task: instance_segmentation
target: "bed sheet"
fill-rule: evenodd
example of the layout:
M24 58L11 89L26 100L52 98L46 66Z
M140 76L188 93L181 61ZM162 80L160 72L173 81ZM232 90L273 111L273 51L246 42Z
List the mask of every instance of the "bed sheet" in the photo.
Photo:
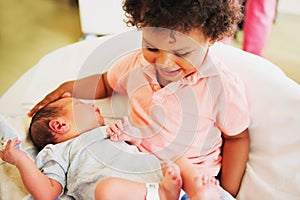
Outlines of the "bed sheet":
M276 66L262 58L242 51L236 48L217 43L211 48L227 66L240 75L245 85L246 93L249 104L251 119L250 130L251 147L247 167L237 199L247 200L252 199L300 199L300 175L299 171L300 161L299 157L300 153L300 86L289 78ZM31 107L61 83L67 80L83 77L87 75L106 70L112 61L127 52L140 47L140 33L132 31L117 35L79 42L59 49L46 55L34 66L21 77L0 99L0 112L5 125L13 128L12 133L18 135L22 141L22 148L26 149L28 153L34 156L31 142L26 138L29 120L26 114ZM2 199L21 199L27 195L26 191L15 168L7 164L0 163L0 193ZM111 98L95 102L105 109L103 113L108 123L112 118L110 107Z

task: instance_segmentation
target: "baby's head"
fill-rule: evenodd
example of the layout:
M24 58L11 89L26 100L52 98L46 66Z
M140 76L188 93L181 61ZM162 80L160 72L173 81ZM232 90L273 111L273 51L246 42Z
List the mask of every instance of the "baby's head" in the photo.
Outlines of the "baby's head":
M86 132L100 126L104 126L104 120L101 114L99 109L92 104L87 104L73 98L63 98L49 104L41 109L33 116L29 129L29 135L34 145L39 151L44 148L48 144L54 144L62 142L76 137L82 133Z

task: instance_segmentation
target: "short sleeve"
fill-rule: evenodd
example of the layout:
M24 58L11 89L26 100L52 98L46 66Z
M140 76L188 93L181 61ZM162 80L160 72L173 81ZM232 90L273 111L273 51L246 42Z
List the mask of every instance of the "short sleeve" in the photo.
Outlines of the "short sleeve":
M64 155L67 155L61 152L55 145L49 144L41 151L39 153L36 158L36 165L40 170L43 173L50 178L55 180L59 182L62 186L63 187L62 194L63 194L66 183L66 176L68 168L68 164L67 159Z
M125 87L126 80L126 76L129 71L136 67L140 67L147 64L147 61L144 59L141 51L135 51L125 55L112 64L112 65L107 73L107 77L109 85L116 91L120 93L126 93L126 85Z
M245 91L243 83L240 79L236 74L229 72L226 68L222 70L222 82L224 89L224 113L218 116L220 118L218 119L220 126L220 128L224 134L229 136L236 135L247 129L250 123L250 113Z

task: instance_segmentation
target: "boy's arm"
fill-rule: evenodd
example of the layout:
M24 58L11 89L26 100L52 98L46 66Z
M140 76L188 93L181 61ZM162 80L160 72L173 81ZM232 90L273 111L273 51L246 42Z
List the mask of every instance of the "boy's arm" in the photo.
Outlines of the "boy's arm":
M50 93L45 97L28 112L28 115L31 116L35 113L41 108L50 103L62 98L67 97L72 97L84 99L99 99L111 96L113 91L109 84L107 80L107 72L104 72L106 73L93 75L77 80L68 81L61 84L60 86Z
M21 143L16 137L12 140L8 141L8 142L4 151L0 153L1 159L11 164L15 165L18 169L20 173L23 182L26 188L31 195L35 199L55 199L61 194L62 188L61 184L54 180L49 178L38 169L32 160L28 157L26 153L16 148L17 143Z
M221 186L232 195L236 197L240 187L241 181L243 177L248 159L248 156L250 148L250 141L248 129L247 129L237 135L233 136L229 136L223 135L224 137L222 165L221 180Z

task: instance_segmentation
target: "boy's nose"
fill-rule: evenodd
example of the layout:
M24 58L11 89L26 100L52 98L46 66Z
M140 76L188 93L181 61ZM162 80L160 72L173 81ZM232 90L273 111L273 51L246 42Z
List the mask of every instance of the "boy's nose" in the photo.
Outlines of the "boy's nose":
M156 64L163 65L163 66L167 66L171 67L177 65L175 64L174 55L172 53L165 51L161 51L156 60Z

